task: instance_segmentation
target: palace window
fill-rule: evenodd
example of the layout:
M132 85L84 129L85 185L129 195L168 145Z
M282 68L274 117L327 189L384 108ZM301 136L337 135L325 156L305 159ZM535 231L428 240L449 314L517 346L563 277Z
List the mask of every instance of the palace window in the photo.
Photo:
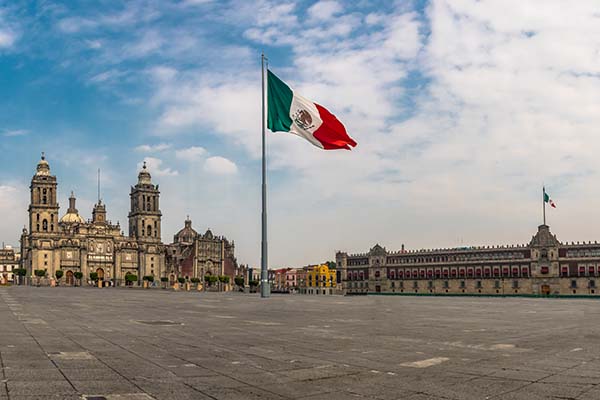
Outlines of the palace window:
M569 275L569 270L568 266L562 266L561 269L561 275L566 277L567 276Z
M588 272L590 276L596 275L595 274L595 267L593 266L589 266L588 268Z
M480 280L476 281L476 287L479 289L483 288L482 287L482 282L483 281Z
M589 283L589 288L594 288L596 287L595 280L590 280Z
M580 266L579 269L579 275L581 276L585 276L585 266Z
M466 287L466 282L463 280L461 280L460 283L460 288L463 289Z
M519 271L518 267L514 267L513 266L512 271L513 276L517 276L519 275Z
M380 277L380 272L381 271L377 270L375 272L375 277L378 278Z
M450 288L449 287L449 281L447 280L446 279L443 283L443 287L446 289Z
M528 269L527 267L524 267L521 269L521 273L523 277L528 277L529 273L528 274Z
M500 287L500 281L498 280L496 280L494 285L495 289L499 289Z
M514 289L518 289L519 287L519 281L517 280L513 280L512 288Z
M577 288L577 281L575 280L571 280L571 284L570 287L573 288Z

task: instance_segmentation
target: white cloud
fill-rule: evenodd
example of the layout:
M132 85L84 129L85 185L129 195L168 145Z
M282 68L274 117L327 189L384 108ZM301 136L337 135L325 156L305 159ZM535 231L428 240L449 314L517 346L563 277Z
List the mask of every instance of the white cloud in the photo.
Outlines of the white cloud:
M178 171L172 169L167 167L163 168L163 160L157 158L151 157L145 157L143 161L144 161L150 174L159 177L171 177L179 175ZM143 165L143 162L138 163L138 169L141 169Z
M29 134L30 133L29 130L21 129L17 129L13 130L8 130L4 131L3 136L7 137L24 136Z
M151 153L156 152L160 152L171 148L171 144L162 142L164 143L159 143L154 145L144 144L137 146L134 150L138 152Z
M342 10L342 6L338 1L326 0L322 0L314 4L308 9L308 13L310 17L320 20L327 20L332 18L336 14L340 13Z
M202 147L196 146L191 146L191 147L183 149L176 150L175 154L176 158L190 162L197 161L203 158L207 153L206 149Z
M13 32L9 30L1 29L0 32L0 48L7 48L11 47L14 43L16 39L16 34Z
M218 156L214 156L206 159L204 166L204 170L209 173L220 175L232 175L237 173L238 169L236 164L230 160L226 158Z

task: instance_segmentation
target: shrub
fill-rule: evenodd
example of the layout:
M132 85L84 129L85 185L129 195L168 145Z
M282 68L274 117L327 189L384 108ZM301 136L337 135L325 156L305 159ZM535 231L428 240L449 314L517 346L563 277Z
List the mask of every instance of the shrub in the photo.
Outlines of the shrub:
M259 285L259 281L257 280L251 280L250 282L249 280L249 285L253 287L255 287Z
M83 275L83 273L78 271L73 274L75 278L79 280L82 279Z
M169 278L167 277L162 277L160 278L161 282L168 282L169 280Z
M234 283L239 286L243 286L245 281L243 277L239 276L238 276L234 278Z
M144 280L150 282L154 282L154 276L150 276L152 275L148 276L144 276L143 279Z
M228 276L222 275L218 277L218 280L222 283L229 283L230 279L230 277Z
M57 270L55 273L55 276L57 280L59 280L63 277L64 273L65 272L61 270Z
M200 282L200 278L194 277L192 279L191 277L191 282L197 284Z
M91 281L96 282L98 279L98 273L96 272L92 272L89 274L90 280L93 280Z
M45 277L46 275L46 270L35 270L34 273L35 276L39 278Z
M131 283L136 282L138 280L138 276L134 274L130 273L126 273L125 278L126 282Z
M179 277L178 280L179 283L182 284L185 282L185 278L181 277Z

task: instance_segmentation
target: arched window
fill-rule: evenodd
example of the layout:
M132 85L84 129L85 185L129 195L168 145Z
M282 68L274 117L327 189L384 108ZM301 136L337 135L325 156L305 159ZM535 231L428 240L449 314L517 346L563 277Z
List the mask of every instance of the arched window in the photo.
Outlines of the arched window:
M54 230L54 226L55 225L51 224L50 229L51 232L55 231Z
M40 230L40 226L39 222L36 226L36 231L39 231Z
M153 226L149 225L147 227L147 232L148 236L152 236L152 227Z
M40 218L40 214L38 214L40 213L36 214L36 221L38 221L39 223Z
M48 230L48 222L45 218L42 223L42 227L44 232L47 232Z
M42 202L43 204L47 204L47 189L44 188L42 192L43 193Z

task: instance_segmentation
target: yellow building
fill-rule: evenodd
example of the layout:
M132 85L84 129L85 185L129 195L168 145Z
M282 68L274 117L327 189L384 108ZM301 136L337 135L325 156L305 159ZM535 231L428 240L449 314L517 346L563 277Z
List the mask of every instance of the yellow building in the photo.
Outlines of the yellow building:
M321 265L311 266L307 267L306 276L306 294L333 294L336 287L336 270L330 270L326 263Z

